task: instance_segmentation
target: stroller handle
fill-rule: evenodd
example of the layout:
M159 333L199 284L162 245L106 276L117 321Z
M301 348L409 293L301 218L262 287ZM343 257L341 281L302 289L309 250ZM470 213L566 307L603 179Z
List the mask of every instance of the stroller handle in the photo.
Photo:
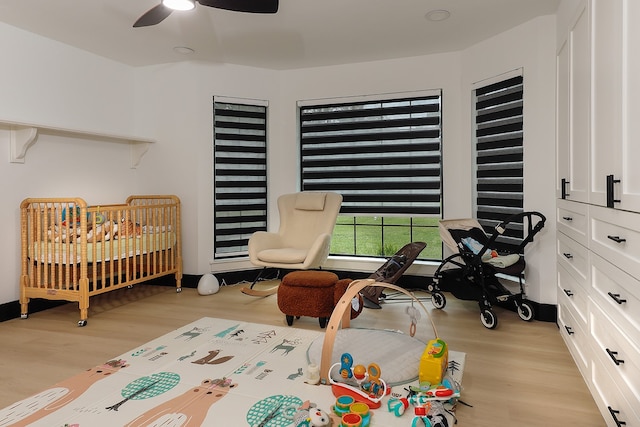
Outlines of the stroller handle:
M520 222L526 218L527 220L527 233L523 240L517 249L517 253L520 253L528 243L534 240L534 236L544 227L547 218L541 213L537 211L526 211L520 213L514 214L508 217L495 227L496 232L493 233L487 244L487 249L496 240L498 236L503 234L506 230L508 224L514 222Z

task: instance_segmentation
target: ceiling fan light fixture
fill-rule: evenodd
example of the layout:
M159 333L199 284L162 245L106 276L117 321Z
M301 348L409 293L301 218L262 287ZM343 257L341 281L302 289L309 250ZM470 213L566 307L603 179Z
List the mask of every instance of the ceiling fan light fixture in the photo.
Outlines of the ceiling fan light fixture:
M195 8L195 0L162 0L162 4L170 9L182 11L191 10Z

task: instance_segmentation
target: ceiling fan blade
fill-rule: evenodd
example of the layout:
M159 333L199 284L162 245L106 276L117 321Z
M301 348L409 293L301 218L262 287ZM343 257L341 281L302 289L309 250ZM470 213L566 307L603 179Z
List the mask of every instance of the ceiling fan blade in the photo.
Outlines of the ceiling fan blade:
M259 13L272 14L278 12L279 0L197 0L201 5L233 11L253 13Z
M133 25L133 27L143 27L148 26L155 25L161 22L166 18L172 13L172 9L168 8L161 3L156 6L150 9L137 20Z

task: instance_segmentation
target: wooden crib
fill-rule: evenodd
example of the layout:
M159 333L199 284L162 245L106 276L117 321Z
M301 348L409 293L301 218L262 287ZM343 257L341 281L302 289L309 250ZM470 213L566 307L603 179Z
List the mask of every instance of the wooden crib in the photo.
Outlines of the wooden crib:
M177 293L181 291L182 267L181 244L181 215L179 198L172 195L135 195L128 198L124 204L90 206L81 198L28 198L21 203L21 267L20 288L21 318L28 318L28 305L31 298L77 301L80 309L79 327L87 325L89 298L93 296L171 274L175 275Z

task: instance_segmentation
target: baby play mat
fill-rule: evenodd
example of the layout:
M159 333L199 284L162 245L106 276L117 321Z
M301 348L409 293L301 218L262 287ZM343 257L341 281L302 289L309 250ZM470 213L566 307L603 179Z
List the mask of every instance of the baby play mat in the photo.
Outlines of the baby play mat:
M224 426L277 427L294 426L291 414L284 410L288 407L297 408L307 400L316 403L319 408L329 411L336 401L330 386L305 383L308 365L307 354L312 354L315 343L322 343L323 331L241 322L206 317L187 325L68 379L49 387L37 394L0 410L0 426L93 427L146 426ZM414 415L411 408L400 418L387 411L386 397L381 407L372 411L371 426L409 426ZM450 350L449 358L453 376L461 382L464 354ZM382 342L366 346L365 352L373 362L378 354L382 358L384 346L396 337L389 336ZM404 395L403 385L391 388ZM354 359L362 356L353 347ZM385 368L381 366L381 377L385 378ZM415 363L397 360L398 364ZM348 339L346 335L338 340Z
M417 367L427 344L398 331L351 328L338 330L336 335L332 356L332 361L339 361L342 353L347 352L360 364L367 366L371 363L375 363L380 366L385 381L390 385L396 385L405 384L417 380L418 372ZM323 341L322 336L312 342L308 352L308 359L310 363L320 364ZM332 372L332 379L338 380L339 372Z

